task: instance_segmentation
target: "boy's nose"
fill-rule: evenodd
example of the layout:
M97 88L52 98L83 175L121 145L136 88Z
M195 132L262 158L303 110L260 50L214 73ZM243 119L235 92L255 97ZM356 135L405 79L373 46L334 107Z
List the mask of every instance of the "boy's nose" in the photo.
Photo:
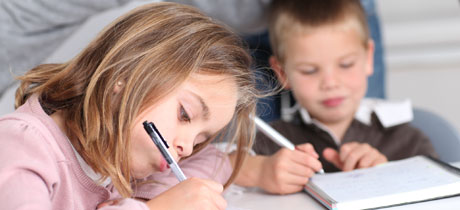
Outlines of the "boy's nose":
M336 75L332 72L328 72L324 74L322 78L322 82L321 84L323 89L332 89L337 87L338 85L337 75Z

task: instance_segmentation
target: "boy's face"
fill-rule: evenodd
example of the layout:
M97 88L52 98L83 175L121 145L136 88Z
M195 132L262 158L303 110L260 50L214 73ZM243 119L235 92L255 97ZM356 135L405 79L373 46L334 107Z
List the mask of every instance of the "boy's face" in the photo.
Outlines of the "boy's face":
M369 41L367 50L363 45L361 37L359 33L351 27L346 28L334 25L318 27L308 33L302 34L298 33L285 39L285 60L282 64L273 57L271 59L272 68L275 70L281 82L293 91L294 96L301 105L308 110L309 114L316 119L324 123L334 123L343 120L348 120L352 119L357 108L367 89L367 77L373 73L373 42Z

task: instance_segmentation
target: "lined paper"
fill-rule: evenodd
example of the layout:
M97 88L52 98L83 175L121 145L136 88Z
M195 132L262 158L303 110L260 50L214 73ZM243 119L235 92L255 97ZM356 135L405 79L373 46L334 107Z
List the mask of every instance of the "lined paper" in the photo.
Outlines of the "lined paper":
M434 188L443 185L447 185L460 182L460 176L452 173L446 170L436 163L432 161L427 161L422 155L408 159L391 162L371 168L365 169L360 169L348 172L328 173L323 175L317 174L311 180L316 186L325 192L338 203L348 201L359 199L364 199L400 193L410 192L430 188Z

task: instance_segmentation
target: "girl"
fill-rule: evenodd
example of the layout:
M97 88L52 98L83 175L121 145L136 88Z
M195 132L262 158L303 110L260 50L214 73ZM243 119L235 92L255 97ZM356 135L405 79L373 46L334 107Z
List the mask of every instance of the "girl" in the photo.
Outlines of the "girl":
M145 179L154 173L167 170L165 161L143 128L142 121L153 121L170 146L169 150L177 161L191 155L203 148L217 136L231 136L238 146L238 155L233 172L226 184L231 183L238 171L254 133L253 125L249 115L254 113L256 98L252 75L249 68L250 58L236 35L190 7L171 3L157 3L143 6L120 18L107 28L76 57L65 64L47 64L36 67L20 78L21 84L17 91L15 112L0 119L0 201L5 209L131 209L225 209L226 203L221 194L224 186L210 180L190 178L152 199L138 192L140 184L136 180Z

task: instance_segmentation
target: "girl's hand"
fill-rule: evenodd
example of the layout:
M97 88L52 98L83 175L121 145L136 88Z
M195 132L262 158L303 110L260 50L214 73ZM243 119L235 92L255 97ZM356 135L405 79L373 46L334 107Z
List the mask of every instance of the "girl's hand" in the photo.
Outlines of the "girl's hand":
M223 186L220 184L214 181L197 178L190 178L178 184L161 194L151 200L146 202L147 206L151 209L158 209L179 210L188 209L219 210L223 210L226 208L227 204L225 200L221 194L223 190Z
M342 145L339 150L339 152L331 148L327 148L323 151L323 155L325 159L332 163L337 167L343 171L349 171L360 168L366 168L374 166L383 163L388 162L387 157L378 151L378 150L366 143L351 142Z
M118 202L119 204L120 200L115 199L117 200L110 200L103 202L98 205L96 209L99 209L105 207L105 206L118 205Z
M260 175L258 186L271 193L282 194L286 194L298 192L302 190L304 186L313 175L323 167L318 159L318 155L311 144L307 143L301 145L297 145L294 151L284 148L280 149L278 152L271 156L266 158L262 163L262 172Z

